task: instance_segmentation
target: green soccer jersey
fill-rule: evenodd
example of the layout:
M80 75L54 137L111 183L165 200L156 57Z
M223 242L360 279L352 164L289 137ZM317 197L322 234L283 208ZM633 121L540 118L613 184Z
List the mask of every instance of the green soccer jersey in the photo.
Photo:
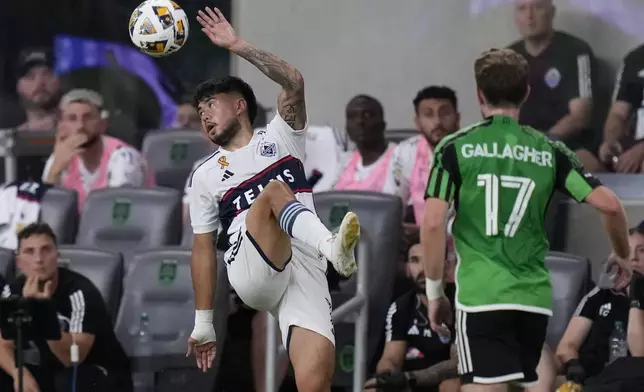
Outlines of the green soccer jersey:
M551 315L552 297L549 273L545 265L545 257L549 248L544 226L546 211L555 188L565 193L581 203L599 183L593 176L584 172L575 154L560 142L552 142L540 132L519 124L515 119L504 116L494 116L444 138L436 148L426 196L455 203L456 217L451 228L458 261L456 273L457 293L456 300L457 308L464 311L519 310Z

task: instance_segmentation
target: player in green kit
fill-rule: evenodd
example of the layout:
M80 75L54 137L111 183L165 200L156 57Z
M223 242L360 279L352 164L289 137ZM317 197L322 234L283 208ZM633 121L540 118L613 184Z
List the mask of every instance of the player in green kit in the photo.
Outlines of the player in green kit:
M456 342L458 350L459 370L463 391L506 391L510 382L524 387L534 385L538 378L536 372L553 303L549 274L544 261L549 247L544 228L544 219L553 191L560 190L579 202L586 202L599 210L612 243L616 260L628 275L628 234L626 217L618 198L590 174L584 172L575 154L561 143L549 140L543 133L518 123L519 108L529 94L527 61L509 49L493 50L482 53L474 65L479 101L484 120L444 138L436 149L428 183L422 233L430 325L440 336L449 333L444 324L450 321L444 311L449 305L443 296L442 283L446 231L445 222L450 203L457 210L452 230L458 261L456 273Z

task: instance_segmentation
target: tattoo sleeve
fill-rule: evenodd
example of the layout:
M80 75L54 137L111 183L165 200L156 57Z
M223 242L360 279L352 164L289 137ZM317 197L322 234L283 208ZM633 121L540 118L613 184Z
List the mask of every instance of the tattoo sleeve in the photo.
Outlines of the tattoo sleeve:
M451 359L447 360L438 363L428 368L411 372L415 377L419 386L436 386L445 380L456 377L458 376L457 365L458 365L457 358L455 351L455 345L452 345Z
M304 81L302 76L298 70L287 62L268 52L257 48L245 42L243 42L236 47L231 49L232 52L247 60L273 81L279 84L282 88L278 101L278 111L280 115L291 128L295 130L300 130L306 125L306 114L304 88Z
M411 372L416 378L418 385L423 386L433 386L438 385L444 380L457 377L457 361L455 358L440 362L428 368Z

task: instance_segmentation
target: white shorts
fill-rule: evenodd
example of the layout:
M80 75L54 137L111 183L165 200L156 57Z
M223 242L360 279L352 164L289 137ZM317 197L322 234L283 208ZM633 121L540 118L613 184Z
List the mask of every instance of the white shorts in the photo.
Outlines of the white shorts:
M249 233L244 230L239 237L239 243L235 244L238 248L228 265L228 277L231 285L245 304L259 311L269 311L278 321L284 346L288 351L291 326L298 326L315 332L327 338L335 345L334 332L331 317L332 305L326 277L326 259L313 257L303 252L296 247L292 248L292 258L281 271L269 260Z

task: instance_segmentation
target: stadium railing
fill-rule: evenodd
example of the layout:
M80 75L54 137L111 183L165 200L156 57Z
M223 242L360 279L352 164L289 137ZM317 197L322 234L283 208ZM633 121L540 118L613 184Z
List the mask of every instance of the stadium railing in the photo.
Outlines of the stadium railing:
M358 316L355 322L354 353L353 357L354 363L353 384L352 391L357 392L362 391L365 382L367 361L368 302L368 296L369 290L366 264L370 258L370 248L369 243L370 239L367 233L362 229L357 251L358 259L357 283L355 296L334 310L331 315L334 323L352 319L354 314L358 311ZM268 320L266 354L265 392L276 392L278 388L275 378L276 370L276 359L278 354L276 333L277 329L276 319L271 316Z

